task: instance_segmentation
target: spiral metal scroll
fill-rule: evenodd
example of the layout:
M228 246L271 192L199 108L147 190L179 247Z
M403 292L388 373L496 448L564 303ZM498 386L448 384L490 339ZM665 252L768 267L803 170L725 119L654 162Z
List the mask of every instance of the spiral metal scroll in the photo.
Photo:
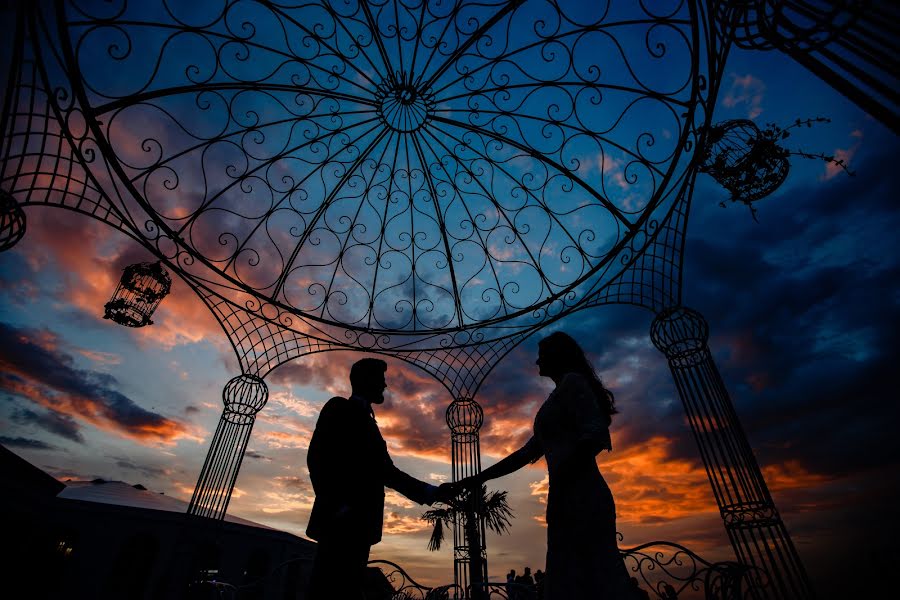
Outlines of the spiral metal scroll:
M393 589L391 600L435 600L448 599L458 595L456 587L451 584L433 588L422 585L417 582L399 565L393 562L385 560L371 560L367 563L369 567L376 567L380 569Z
M654 597L666 600L677 598L702 598L708 600L737 600L764 597L767 580L764 573L752 567L731 561L713 563L706 560L691 550L679 544L665 541L654 541L620 551L630 575L634 576L642 586L652 591Z
M707 600L740 600L764 597L767 583L763 573L752 567L730 561L711 562L685 546L667 541L652 541L630 548L619 549L629 575L637 579L639 586L655 598L664 600L684 599ZM463 592L458 586L448 585L431 588L415 582L401 566L389 561L372 560L367 564L381 568L394 590L393 600L448 600ZM508 600L511 596L524 599L536 598L534 589L524 585L500 583L486 583L481 586L487 599ZM617 534L620 542L622 536Z
M149 3L120 1L102 4L72 1L59 4L60 46L82 111L115 177L106 182L128 205L128 214L148 245L182 271L261 315L301 315L316 327L398 336L479 330L490 339L539 322L577 304L623 270L636 239L652 237L661 210L668 208L688 183L709 75L702 73L706 40L698 3L686 0L658 3L393 0L327 1Z

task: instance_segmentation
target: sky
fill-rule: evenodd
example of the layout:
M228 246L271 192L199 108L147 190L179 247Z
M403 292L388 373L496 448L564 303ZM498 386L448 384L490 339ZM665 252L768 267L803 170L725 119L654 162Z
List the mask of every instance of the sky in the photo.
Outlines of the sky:
M690 215L684 264L684 303L702 312L711 326L710 346L780 513L821 597L842 597L858 577L871 577L895 563L898 526L893 514L900 480L894 428L900 416L893 385L900 327L900 257L896 136L797 65L779 55L735 50L729 58L714 121L746 117L760 124L820 116L832 119L786 139L787 147L831 154L848 162L854 177L820 161L795 158L787 181L775 194L758 202L756 223L745 206L728 203L726 193L705 175L699 176ZM103 223L53 208L29 208L27 236L0 258L0 442L59 479L118 479L188 501L221 411L221 388L240 368L221 329L196 296L178 278L148 328L130 330L102 319L103 309L125 265L152 258L148 252ZM650 313L634 307L602 306L567 317L552 325L577 337L615 397L619 411L612 424L613 452L600 455L597 461L615 496L623 547L658 539L679 542L716 561L732 557L700 458L663 356L649 342ZM318 411L330 396L349 393L346 373L359 354L340 352L310 356L279 367L267 377L271 399L257 419L228 512L303 536L313 498L304 456ZM387 401L376 413L396 465L417 477L437 483L449 478L449 436L444 419L449 393L426 374L397 360L389 360ZM553 384L538 377L534 363L539 335L528 339L495 368L477 395L486 413L481 439L485 467L526 441L534 415ZM491 484L508 492L515 517L508 535L487 535L488 561L491 577L499 580L510 568L542 568L545 545L544 506L548 482L543 461ZM439 584L452 579L452 551L427 552L428 526L418 518L425 509L388 492L384 541L373 548L372 557L398 562L423 584Z

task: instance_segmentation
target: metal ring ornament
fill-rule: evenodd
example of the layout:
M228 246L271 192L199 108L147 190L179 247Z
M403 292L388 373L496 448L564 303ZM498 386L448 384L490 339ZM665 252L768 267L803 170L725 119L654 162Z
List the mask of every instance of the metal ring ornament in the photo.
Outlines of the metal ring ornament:
M276 323L298 316L320 328L368 334L373 348L392 343L387 336L452 334L446 343L456 347L455 333L467 332L465 344L508 334L570 310L624 269L636 245L684 190L695 163L694 142L706 116L706 37L699 3L689 0L658 3L394 0L347 1L305 0L170 3L120 0L99 5L71 0L58 4L62 48L74 94L109 169L99 180L128 205L128 214L156 251L179 270Z
M235 377L228 382L223 390L223 401L225 408L225 412L248 417L254 416L266 405L269 394L267 386L263 379L255 375L249 374L242 374Z
M666 355L669 360L686 359L702 352L708 348L709 330L708 324L701 314L694 310L686 307L672 307L661 312L652 322L650 334L651 340L655 347Z

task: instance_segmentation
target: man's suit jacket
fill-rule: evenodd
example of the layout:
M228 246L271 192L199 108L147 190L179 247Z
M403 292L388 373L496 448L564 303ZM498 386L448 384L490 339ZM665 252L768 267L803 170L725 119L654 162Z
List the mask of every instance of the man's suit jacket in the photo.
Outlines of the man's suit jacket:
M320 413L308 450L307 463L316 497L307 529L307 535L314 540L337 539L358 540L372 545L381 541L383 522L385 486L392 488L414 501L425 505L430 499L431 486L401 471L393 464L375 420L358 398L334 397L327 402Z

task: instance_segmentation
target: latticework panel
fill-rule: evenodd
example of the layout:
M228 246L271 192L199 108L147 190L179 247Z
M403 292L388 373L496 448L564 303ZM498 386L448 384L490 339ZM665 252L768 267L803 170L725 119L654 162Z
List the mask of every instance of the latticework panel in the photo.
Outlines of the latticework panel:
M187 280L213 313L225 331L240 363L242 372L263 377L280 365L306 355L333 350L347 350L366 351L396 357L420 368L441 382L453 398L473 397L486 377L505 355L534 331L517 332L507 337L469 346L400 351L360 348L349 342L345 343L326 338L321 332L298 331L298 326L305 323L299 319L279 322L261 317L259 313L245 308L193 280Z
M108 200L85 164L98 158L94 149L84 141L72 138L72 131L84 130L83 123L79 125L80 115L65 108L71 97L65 89L50 87L45 69L49 58L40 54L42 46L38 18L35 7L29 8L23 4L16 12L15 35L9 80L5 91L0 154L0 187L14 197L20 205L49 205L69 209L94 217L130 235L130 231L118 211ZM60 126L64 120L67 127Z
M395 354L400 358L421 368L433 376L445 386L454 398L473 398L486 377L505 355L511 351L533 331L518 333L512 336L473 346L407 353L403 352Z
M604 304L628 304L640 306L656 312L668 307L680 304L682 283L682 267L686 230L694 181L693 177L674 206L658 226L646 245L635 250L631 264L609 284L593 295L583 308L593 307Z
M309 336L278 323L264 319L204 287L189 282L213 313L225 332L234 349L243 373L264 376L277 366L301 356L329 350L346 349L334 344Z

